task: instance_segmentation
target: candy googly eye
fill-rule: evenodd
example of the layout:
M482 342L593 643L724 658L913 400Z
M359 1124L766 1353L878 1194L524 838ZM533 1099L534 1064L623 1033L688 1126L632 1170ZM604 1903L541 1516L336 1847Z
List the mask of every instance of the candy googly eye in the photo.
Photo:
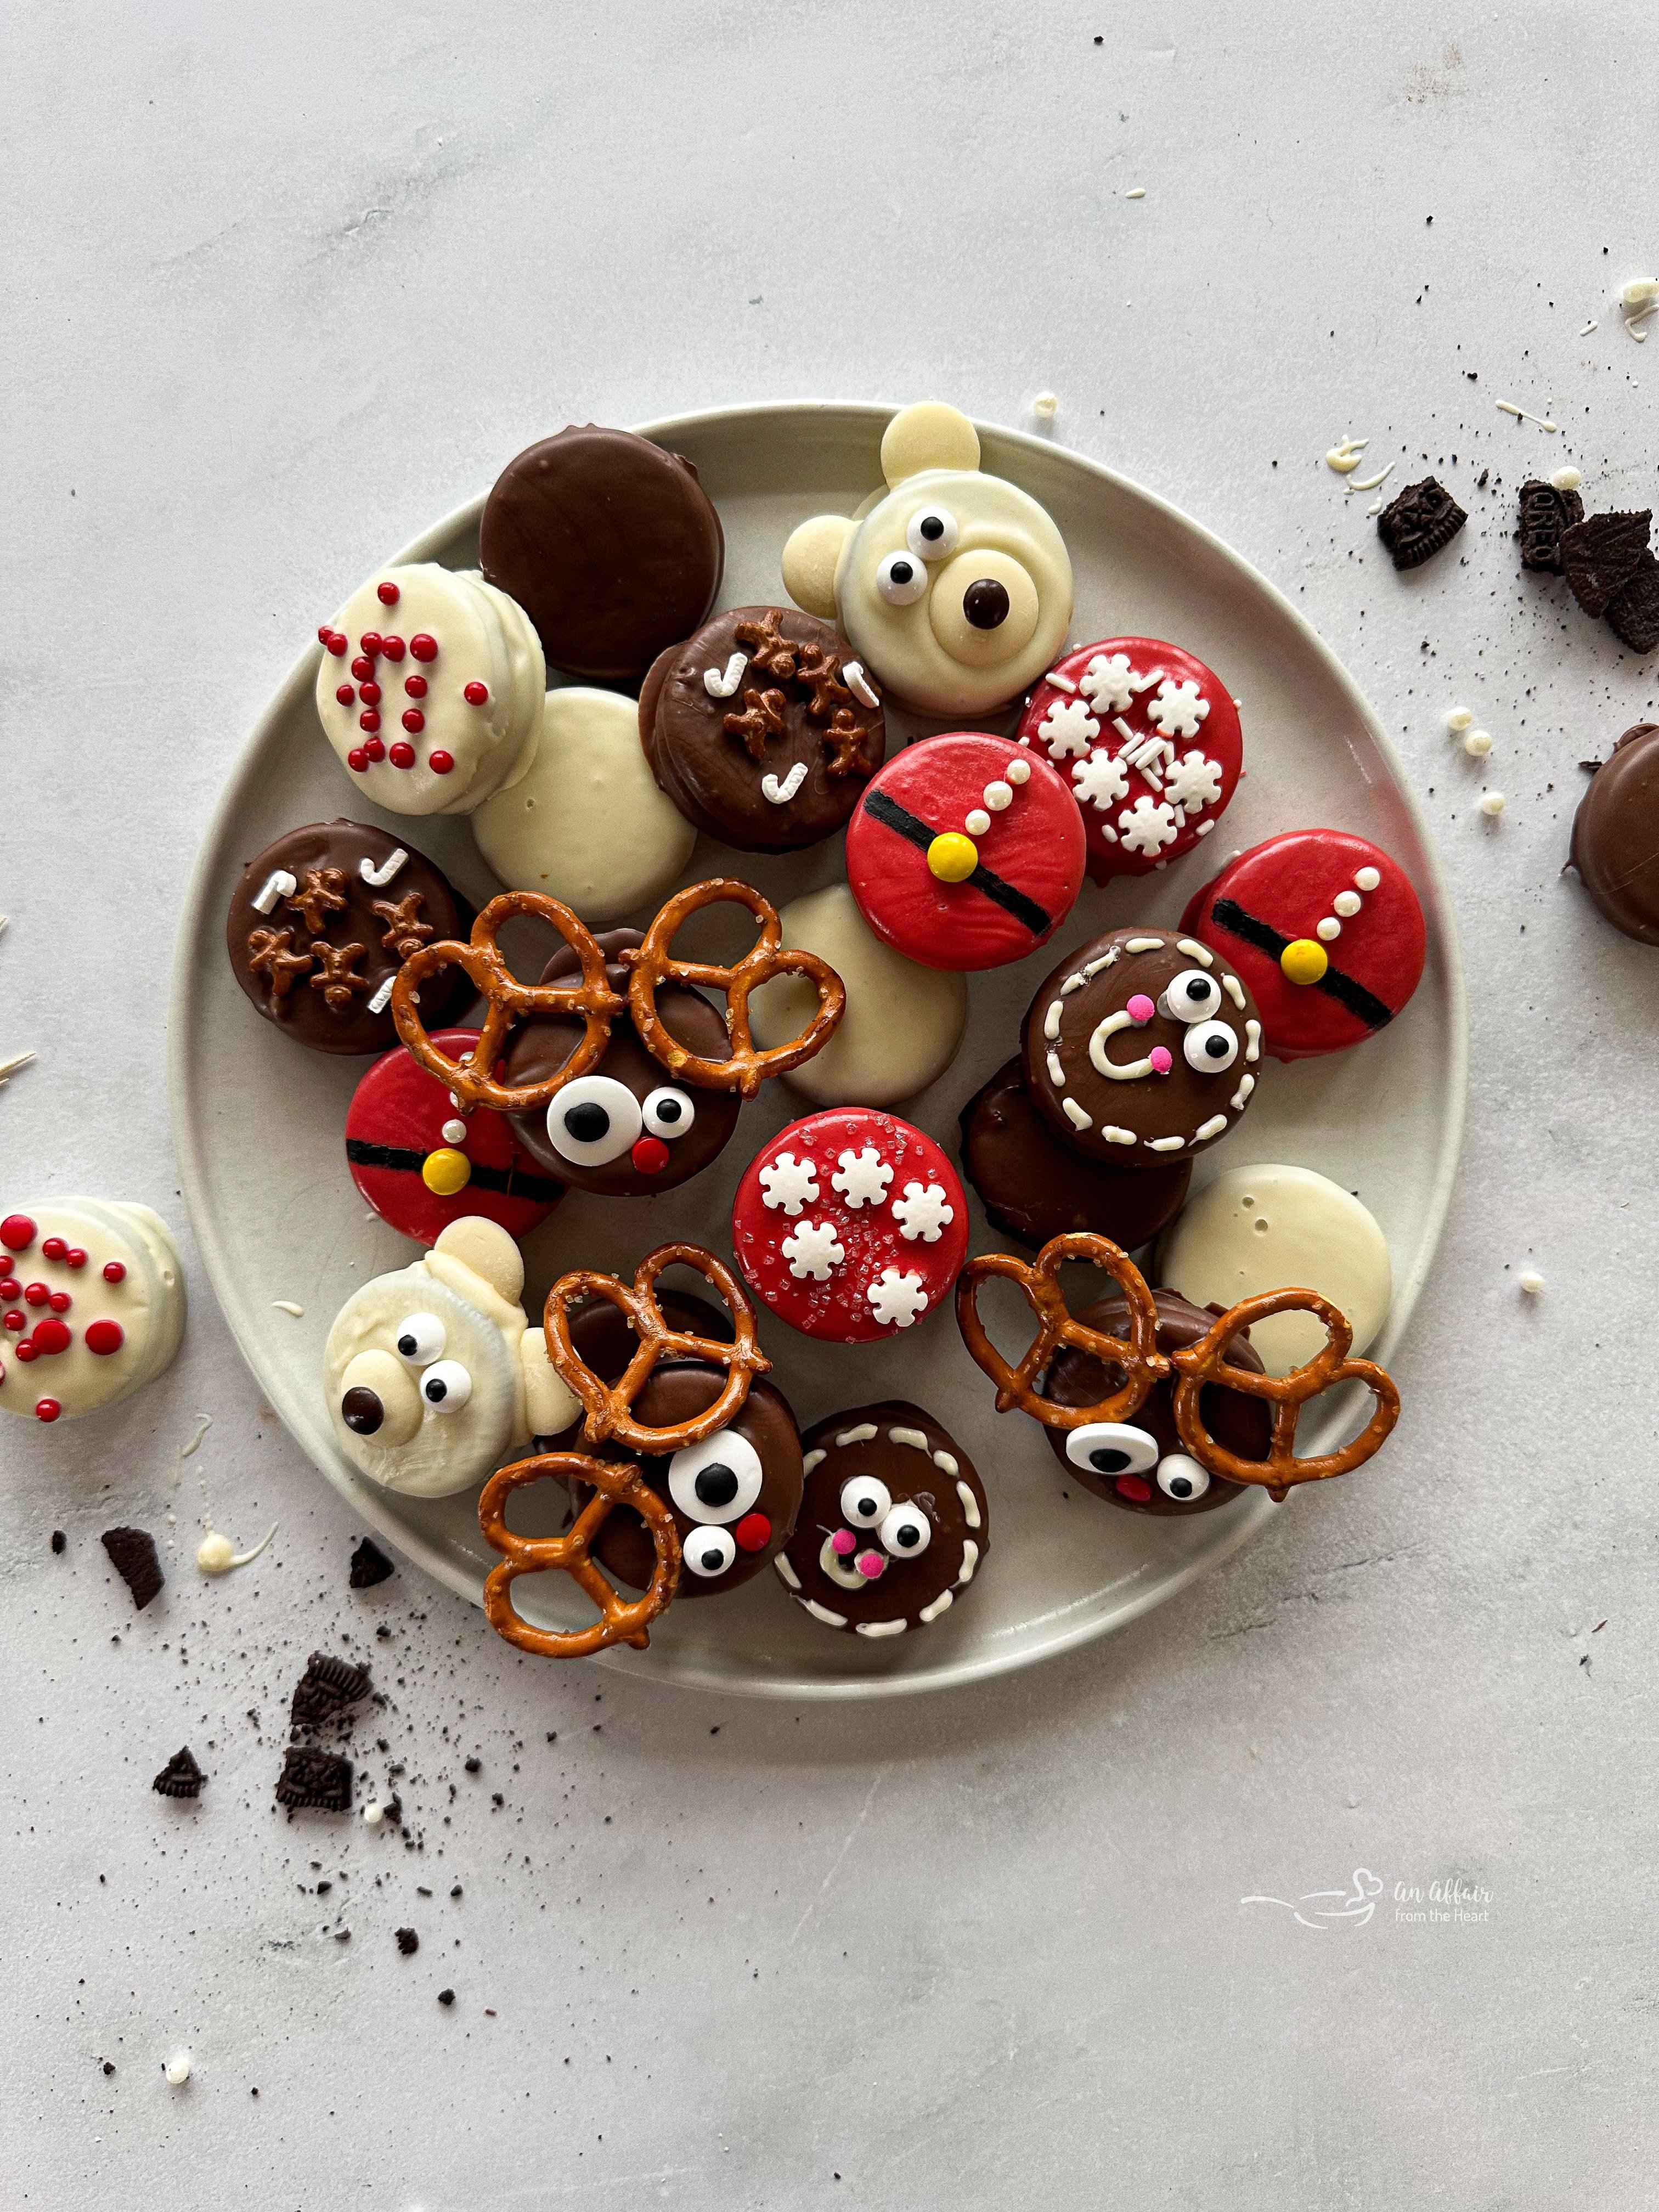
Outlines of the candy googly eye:
M887 604L902 606L914 604L923 597L928 587L927 570L920 557L907 551L894 551L884 556L877 568L876 585L878 594Z
M918 510L909 520L906 534L909 550L926 562L942 559L955 550L959 538L959 528L954 515L940 506L932 506Z
M1189 1029L1182 1042L1183 1054L1189 1066L1201 1073L1220 1073L1231 1066L1238 1054L1239 1041L1236 1032L1227 1023L1207 1019Z
M867 1529L877 1528L889 1514L893 1501L885 1485L872 1476L857 1476L843 1484L839 1500L842 1517L852 1528Z
M1066 1455L1076 1466L1103 1475L1144 1474L1159 1460L1157 1441L1146 1431L1127 1425L1115 1423L1085 1424L1068 1433Z
M443 1322L434 1315L420 1311L405 1318L398 1326L394 1340L398 1356L411 1367L424 1368L441 1358L446 1348L447 1336Z
M732 1566L737 1556L737 1546L730 1531L723 1527L699 1527L684 1544L683 1553L685 1565L694 1574L705 1578L716 1577Z
M1221 989L1213 977L1201 969L1194 969L1182 971L1172 980L1158 1000L1158 1010L1168 1018L1190 1024L1206 1021L1215 1013L1221 1002Z
M550 1141L562 1157L580 1166L604 1166L621 1158L629 1151L642 1131L641 1103L632 1091L615 1079L590 1073L574 1080L557 1092L547 1109L546 1123Z
M696 1107L687 1091L674 1086L663 1085L653 1091L643 1102L642 1116L645 1129L658 1138L671 1141L686 1134L696 1120Z
M1165 1455L1158 1463L1157 1479L1159 1488L1169 1497L1179 1502L1190 1502L1204 1496L1210 1486L1211 1478L1206 1469L1195 1459L1182 1453L1172 1453Z
M924 1510L918 1504L908 1501L894 1505L883 1519L878 1530L879 1539L886 1552L897 1559L920 1557L931 1542L932 1524Z
M465 1407L472 1391L472 1379L468 1370L456 1360L441 1359L428 1368L420 1382L420 1395L425 1405L436 1412L454 1413Z
M753 1507L763 1487L763 1471L759 1455L747 1437L730 1428L674 1453L670 1463L668 1486L672 1504L688 1518L702 1525L737 1522Z

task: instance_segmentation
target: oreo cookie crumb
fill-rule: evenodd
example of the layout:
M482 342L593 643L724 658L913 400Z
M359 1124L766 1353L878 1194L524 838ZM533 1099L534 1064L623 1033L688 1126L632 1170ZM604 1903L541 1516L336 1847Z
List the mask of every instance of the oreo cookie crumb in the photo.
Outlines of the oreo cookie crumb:
M1451 542L1467 521L1467 514L1431 476L1405 488L1377 517L1378 535L1391 555L1396 570L1404 571L1422 564Z
M1561 532L1584 520L1583 501L1577 491L1561 490L1547 480L1530 479L1522 485L1519 495L1519 524L1522 568L1537 572L1561 573Z
M194 1800L198 1796L206 1778L187 1747L181 1747L155 1778L152 1785L154 1791L167 1797Z
M1638 571L1643 554L1648 550L1651 510L1595 514L1563 531L1560 544L1563 572L1581 607L1594 618L1604 615L1616 595Z
M453 1887L449 1893L451 1899L457 1899L462 1897L464 1893L462 1886L458 1883Z
M1644 550L1635 572L1614 595L1607 610L1606 621L1622 643L1637 653L1645 655L1659 645L1659 562L1650 550Z
M308 1662L306 1673L294 1691L290 1713L290 1726L294 1729L316 1726L368 1696L371 1685L368 1670L339 1658L313 1652Z
M60 1529L52 1531L51 1538L51 1549L54 1554L60 1555L66 1550L67 1539L65 1532Z
M438 2002L446 2008L453 2006L455 2001L455 1992L452 1987L440 1991L437 1999Z
M349 1565L349 1585L352 1589L362 1589L375 1586L390 1577L395 1571L392 1561L366 1535L352 1553Z
M406 1957L414 1955L419 1949L419 1938L416 1931L409 1926L395 1930L395 1940L400 1954Z
M102 2064L102 2071L106 2077L113 2075L116 2069L112 2062L104 2061Z
M351 1932L348 1928L336 1931L335 1937L336 1942L339 1943L349 1942L351 1939Z
M349 1761L337 1754L303 1747L291 1747L286 1751L283 1766L276 1788L276 1802L293 1809L311 1808L331 1812L349 1812L352 1802L353 1771Z
M464 1763L464 1771L470 1775L475 1775L481 1771L482 1760L474 1755L466 1759Z
M121 1525L104 1532L100 1539L112 1565L130 1589L136 1609L143 1611L163 1587L164 1580L153 1538L146 1531Z

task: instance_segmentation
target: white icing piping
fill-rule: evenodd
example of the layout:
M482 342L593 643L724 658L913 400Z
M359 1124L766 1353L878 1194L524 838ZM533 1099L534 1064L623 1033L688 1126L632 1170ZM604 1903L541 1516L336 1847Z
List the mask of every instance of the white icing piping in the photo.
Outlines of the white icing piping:
M882 1638L905 1632L909 1623L904 1618L878 1622L855 1624L855 1632L859 1635L873 1638Z
M828 1453L823 1449L816 1449L805 1454L803 1462L803 1474L809 1474L826 1458Z
M955 1479L959 1473L959 1464L951 1454L942 1449L935 1449L932 1455L934 1463L949 1477Z
M876 1425L866 1422L837 1435L833 1441L837 1448L868 1442L875 1439L878 1432Z
M407 863L409 855L406 850L399 847L395 849L378 869L372 863L368 856L365 855L359 860L359 876L365 884L376 888L383 888L391 883Z
M775 1556L773 1563L779 1576L792 1590L799 1591L800 1588L799 1579L786 1555L781 1553Z
M1093 1127L1091 1118L1074 1099L1068 1097L1061 1099L1061 1106L1066 1115L1075 1127L1084 1131Z
M706 692L711 698L726 699L734 695L747 664L747 655L735 650L729 657L723 673L714 666L704 670L702 680Z
M825 1535L817 1560L820 1570L831 1582L849 1591L861 1590L866 1587L866 1579L857 1569L851 1559L844 1559L834 1550L833 1533Z
M1140 937L1127 940L1124 949L1132 955L1164 949L1164 940L1160 938Z
M1045 1016L1043 1033L1046 1040L1052 1042L1059 1038L1063 1007L1062 1000L1057 997L1048 1007Z
M1230 1102L1235 1112L1242 1112L1255 1087L1255 1076L1246 1073L1242 1078L1237 1090Z
M920 1621L930 1624L938 1618L953 1604L954 1592L948 1589L928 1604L920 1608L918 1617Z
M963 1564L957 1587L965 1586L972 1579L979 1561L981 1547L971 1539L964 1540Z
M845 1628L848 1624L846 1616L836 1613L811 1599L803 1598L799 1601L808 1613L825 1624L835 1628Z
M808 773L808 763L797 761L781 783L775 773L769 772L762 779L761 787L763 795L769 803L779 806L789 803L798 793Z
M1237 977L1229 972L1224 971L1220 979L1223 987L1238 1011L1243 1012L1245 1006L1245 996L1242 985Z
M1132 1146L1138 1141L1133 1131L1115 1125L1103 1125L1100 1133L1104 1140L1113 1144Z
M1057 1054L1050 1048L1046 1054L1047 1068L1049 1079L1056 1089L1064 1090L1066 1083L1066 1078Z
M890 1441L896 1444L906 1445L925 1452L929 1450L927 1438L924 1433L913 1428L904 1427L891 1427L888 1432Z
M1223 1133L1228 1126L1227 1116L1224 1114L1217 1114L1198 1127L1194 1133L1194 1142L1206 1141Z
M966 1524L971 1529L979 1529L981 1525L981 1517L975 1493L966 1481L957 1479L956 1486Z
M1255 1019L1249 1019L1246 1021L1247 1046L1245 1057L1248 1063L1255 1063L1260 1058L1261 1023Z
M1213 964L1214 957L1210 949L1193 939L1184 938L1177 940L1176 950L1184 955L1197 961L1207 969Z
M296 878L289 872L280 869L271 872L252 902L254 910L264 915L270 914L278 901L292 895L297 888Z
M1103 1018L1091 1036L1088 1049L1091 1062L1100 1074L1113 1081L1138 1081L1153 1073L1151 1057L1143 1057L1121 1065L1111 1059L1105 1049L1108 1041L1115 1035L1134 1025L1133 1018L1126 1009L1119 1009Z

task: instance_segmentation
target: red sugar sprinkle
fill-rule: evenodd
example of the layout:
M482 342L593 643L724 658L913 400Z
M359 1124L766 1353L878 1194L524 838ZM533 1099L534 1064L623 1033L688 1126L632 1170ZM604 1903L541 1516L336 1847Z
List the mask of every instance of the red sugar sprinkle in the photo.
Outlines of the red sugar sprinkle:
M20 1342L16 1347L16 1356L20 1361L27 1364L31 1363L40 1356L40 1348L32 1341L26 1340Z
M343 684L337 688L336 695L337 702L344 706L349 706L355 702L356 694L354 687L349 684Z
M30 1217L20 1212L0 1220L0 1244L15 1252L27 1249L33 1242L37 1233L37 1224Z
M465 685L463 696L467 702L473 705L481 705L488 702L489 695L487 686L480 681L475 680Z
M365 773L369 763L365 750L360 747L354 747L349 750L347 757L348 765L354 772Z
M326 647L330 647L335 634L330 625L324 625L319 627L316 634L319 642Z
M15 1277L8 1276L0 1279L0 1301L13 1301L21 1295L21 1284Z
M380 725L380 716L376 709L369 708L361 714L359 717L359 726L367 732L377 732Z
M49 1288L45 1283L36 1281L26 1285L23 1294L25 1303L33 1306L47 1305L51 1295Z
M397 605L401 596L398 586L388 579L381 582L377 588L377 596L380 603L389 607Z
M68 1249L66 1240L59 1236L52 1236L44 1240L41 1248L42 1257L50 1261L61 1261L65 1258Z
M83 1248L70 1247L64 1255L64 1263L72 1269L85 1267L89 1255Z
M125 1333L118 1322L108 1318L100 1318L92 1322L85 1331L85 1340L88 1350L96 1356L109 1356L118 1351L125 1341Z
M68 1349L71 1340L70 1332L66 1324L58 1319L45 1319L39 1322L33 1332L32 1341L33 1347L43 1354L55 1356Z
M381 760L386 756L384 743L379 737L371 737L366 742L362 750L368 761L374 763Z
M58 1290L52 1291L48 1302L52 1310L55 1313L60 1314L70 1310L73 1302L70 1294L64 1291Z
M334 657L343 657L349 649L349 640L344 633L337 631L328 640L328 649Z
M390 747L389 758L393 765L402 769L412 769L416 763L415 749L404 740L398 740Z
M410 638L409 645L410 652L417 661L430 663L437 658L439 650L437 641L430 634L420 633Z
M125 1280L127 1270L125 1263L118 1259L107 1261L102 1269L103 1279L112 1284L118 1284Z
M399 635L389 635L382 637L380 649L382 656L394 662L400 662L404 658L405 648L404 641Z
M359 655L351 664L351 674L361 682L371 679L374 673L374 663L365 656Z
M14 1334L21 1333L27 1327L27 1316L21 1311L15 1309L7 1312L3 1319L5 1329Z
M379 706L381 697L381 687L373 681L363 684L361 688L362 703L367 706Z
M404 728L411 733L419 733L424 727L424 714L419 708L410 707L404 711L401 719Z
M360 646L362 652L372 656L378 654L381 649L382 639L379 633L371 631L361 635Z
M59 1401L49 1397L44 1397L36 1403L35 1410L36 1417L44 1423L53 1424L60 1416L63 1409Z
M412 698L418 699L426 696L428 687L427 679L418 674L411 674L404 679L404 686L406 695Z
M453 771L454 765L453 757L447 750L434 749L428 756L428 767L435 775L445 775Z

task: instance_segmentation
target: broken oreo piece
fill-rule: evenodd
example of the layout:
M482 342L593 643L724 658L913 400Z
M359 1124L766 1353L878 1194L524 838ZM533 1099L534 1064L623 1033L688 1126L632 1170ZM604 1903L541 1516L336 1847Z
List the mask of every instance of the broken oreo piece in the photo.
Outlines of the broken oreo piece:
M1522 566L1529 570L1560 574L1562 567L1560 538L1563 530L1583 520L1583 502L1577 491L1560 489L1547 480L1531 479L1522 485L1519 496L1519 523Z
M409 1926L395 1930L395 1938L399 1954L406 1957L415 1954L419 1949L419 1938L416 1930Z
M164 1580L153 1538L142 1529L119 1525L103 1533L100 1540L113 1566L128 1586L137 1610L143 1610L164 1586Z
M1659 562L1650 550L1644 550L1636 570L1613 597L1607 608L1606 619L1616 635L1630 650L1644 656L1659 645Z
M198 1796L206 1778L187 1747L179 1749L155 1778L152 1786L155 1792L167 1797L193 1800Z
M1399 571L1420 565L1447 545L1463 527L1468 516L1435 478L1428 477L1405 488L1377 517L1378 533Z
M312 1808L331 1812L349 1812L352 1804L353 1770L349 1761L337 1754L302 1747L289 1747L285 1755L283 1766L276 1788L276 1802L291 1808Z
M1563 572L1580 606L1594 618L1603 615L1622 587L1635 575L1649 544L1651 510L1595 514L1562 531L1560 544Z
M390 1577L395 1571L393 1562L366 1535L352 1553L349 1566L349 1582L350 1589L358 1589L374 1587Z
M318 1725L367 1696L371 1686L368 1670L340 1658L313 1652L309 1660L305 1674L295 1687L291 1705L290 1724L293 1729Z
M60 1529L52 1531L51 1538L51 1550L56 1555L60 1555L64 1553L67 1544L66 1533Z

